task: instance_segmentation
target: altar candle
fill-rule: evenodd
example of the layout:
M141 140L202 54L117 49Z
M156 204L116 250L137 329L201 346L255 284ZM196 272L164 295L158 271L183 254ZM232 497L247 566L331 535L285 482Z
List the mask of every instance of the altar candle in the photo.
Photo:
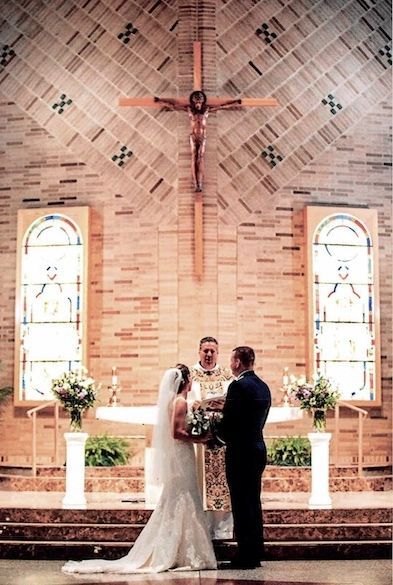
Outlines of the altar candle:
M117 381L118 379L116 373L116 367L112 367L112 386L116 386L117 385Z
M288 375L288 367L285 367L284 370L283 381L283 385L284 387L288 385L289 380Z

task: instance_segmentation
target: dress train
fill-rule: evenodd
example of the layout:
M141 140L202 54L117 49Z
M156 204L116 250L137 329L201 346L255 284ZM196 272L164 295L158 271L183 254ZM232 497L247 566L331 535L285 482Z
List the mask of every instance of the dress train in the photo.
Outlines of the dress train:
M217 564L196 480L194 445L176 440L176 459L172 477L164 486L160 499L147 524L126 556L116 560L91 559L78 562L69 560L61 569L67 573L156 573L173 569L193 570L216 569Z

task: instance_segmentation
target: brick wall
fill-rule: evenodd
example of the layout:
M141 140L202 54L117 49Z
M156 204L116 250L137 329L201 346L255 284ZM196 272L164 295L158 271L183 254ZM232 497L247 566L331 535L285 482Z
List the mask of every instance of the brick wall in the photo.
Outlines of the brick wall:
M89 344L89 370L103 384L102 401L106 404L112 365L118 366L124 404L153 404L162 370L179 360L192 364L197 358L198 338L211 333L220 339L220 363L228 364L231 347L245 343L256 347L258 371L271 386L276 405L282 399L278 390L284 365L300 374L305 370L306 338L303 207L308 204L367 205L378 210L380 272L382 367L382 408L371 409L365 425L367 457L386 457L390 453L392 352L391 273L391 65L389 61L390 9L386 2L307 3L294 1L261 3L247 8L233 0L219 6L208 0L198 9L197 1L122 3L117 10L109 1L68 3L9 0L4 8L1 39L8 47L0 76L1 172L0 183L0 327L0 384L11 383L13 377L16 241L16 215L18 208L86 205L92 208ZM279 107L220 112L209 117L204 197L204 273L199 279L194 275L193 194L190 178L187 116L180 113L117 106L118 95L187 95L192 87L192 42L197 37L203 42L204 86L211 94L231 96L275 96ZM0 456L13 462L30 459L30 425L24 409L9 405L2 411L0 423L5 429ZM343 454L349 461L356 457L356 418L346 412L343 424ZM90 412L85 425L88 432L140 433L143 429L99 423ZM39 453L49 458L51 418L43 415L39 423ZM269 434L303 434L310 428L308 419L300 423L273 425ZM124 144L133 153L122 168L112 158ZM137 30L126 45L118 36L130 22ZM64 93L72 101L60 115L53 107ZM335 113L321 100L333 94ZM274 159L275 167L263 153L273 153Z

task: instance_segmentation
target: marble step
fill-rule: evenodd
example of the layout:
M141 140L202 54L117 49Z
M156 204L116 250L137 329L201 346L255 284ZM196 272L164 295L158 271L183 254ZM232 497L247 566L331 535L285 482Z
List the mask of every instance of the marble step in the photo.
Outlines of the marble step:
M7 491L14 491L63 492L65 491L65 477L42 476L32 477L4 475L0 475L0 490ZM144 477L96 477L87 475L85 479L85 492L104 492L123 493L125 492L144 493Z
M60 541L53 541L49 543L45 541L8 541L0 540L0 558L5 559L58 560L77 560L93 558L101 558L112 559L119 558L127 554L130 549L129 543L120 542L116 543L111 542L87 543L82 541L65 543ZM266 553L268 560L346 559L386 559L391 558L391 541L335 541L319 542L266 542ZM232 541L215 544L216 557L220 561L231 560L235 551L235 545Z
M80 509L8 507L0 508L0 525L2 529L8 523L21 524L32 523L49 525L54 524L85 525L104 525L108 524L123 525L144 525L152 513L152 509L136 508L129 507L121 509ZM265 509L263 515L265 524L277 526L294 525L337 524L335 525L358 524L364 525L373 524L392 524L393 509L382 507L354 508L345 509L341 508L311 510L307 508Z
M0 558L39 559L51 559L116 558L125 555L151 515L152 510L134 507L115 509L104 509L68 510L57 508L0 508ZM271 559L313 559L388 558L391 553L391 538L392 508L382 506L374 508L342 508L311 510L307 508L272 508L264 510L266 550ZM229 560L234 553L234 541L215 541L216 554L219 560Z
M130 476L122 475L116 476L114 471L105 475L104 467L100 474L96 475L87 471L85 482L85 492L105 492L122 493L127 492L144 493L144 476ZM0 474L0 490L7 491L56 491L61 492L65 490L65 472L61 476L45 475L40 474L36 477L21 476L5 474ZM368 477L347 477L329 476L329 488L331 492L362 491L387 491L392 489L392 477L385 475ZM302 475L270 477L264 473L262 485L264 492L311 492L311 475L307 468ZM122 468L108 468L116 471Z
M75 541L96 542L126 542L133 543L143 529L143 524L77 524L77 531L74 524L55 523L57 524L23 523L8 522L0 527L0 538L9 541L64 541L71 542ZM298 524L272 525L265 522L264 527L265 538L267 542L306 541L377 541L392 540L392 528L390 523L324 524Z
M381 475L383 476L363 477L357 477L351 476L349 477L329 476L329 489L331 492L378 491L388 491L392 489L392 476ZM286 477L278 476L269 478L264 476L262 481L263 491L271 493L278 492L311 492L311 473L306 473L301 477Z
M86 466L85 469L85 476L88 478L99 478L103 477L106 478L144 478L144 467L128 466L95 467ZM37 467L37 477L65 477L66 471L66 467L64 466L59 467L53 466L47 466L45 467Z
M143 466L128 465L123 466L101 467L86 467L85 470L86 477L126 477L131 478L140 477L144 477L144 470ZM291 479L300 478L311 474L311 467L276 466L268 465L264 472L264 478L269 479L278 479L276 478ZM32 476L32 470L30 465L12 465L0 463L0 475L28 476ZM65 477L66 466L44 465L37 466L37 477ZM337 467L332 465L329 468L329 475L331 478L335 477L354 478L358 478L358 470L356 466ZM392 477L392 467L387 465L382 467L364 468L363 473L364 478L375 477Z

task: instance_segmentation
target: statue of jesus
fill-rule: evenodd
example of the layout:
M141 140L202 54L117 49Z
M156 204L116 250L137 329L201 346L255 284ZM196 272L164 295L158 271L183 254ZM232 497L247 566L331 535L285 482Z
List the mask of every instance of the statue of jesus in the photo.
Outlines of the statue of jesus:
M202 192L204 171L204 158L206 142L206 126L208 114L223 109L241 105L241 99L230 100L220 105L212 106L208 106L206 94L202 91L198 90L192 92L189 97L189 104L185 105L179 104L174 100L164 98L154 97L154 101L162 104L172 110L187 111L191 122L190 135L191 157L191 170L194 186L196 192Z

